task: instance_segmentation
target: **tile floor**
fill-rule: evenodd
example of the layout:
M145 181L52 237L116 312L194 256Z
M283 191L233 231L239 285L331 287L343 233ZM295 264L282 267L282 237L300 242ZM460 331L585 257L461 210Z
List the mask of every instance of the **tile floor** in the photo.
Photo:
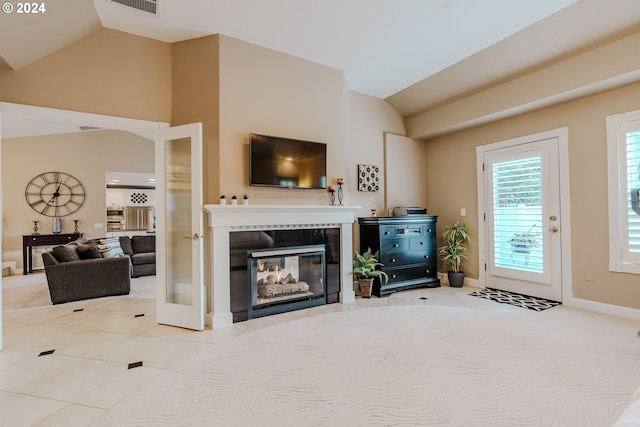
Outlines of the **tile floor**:
M170 369L178 363L214 346L221 346L235 337L283 322L294 321L303 317L338 311L390 305L427 304L454 306L503 311L525 310L466 295L475 288L454 289L446 286L440 288L411 290L394 294L386 298L358 299L352 304L335 304L242 322L225 329L208 329L198 332L157 324L155 317L155 304L154 300L123 297L111 297L37 308L14 310L3 313L3 327L4 348L0 353L0 425L9 426L88 426L109 409L146 382ZM142 367L128 367L142 361Z

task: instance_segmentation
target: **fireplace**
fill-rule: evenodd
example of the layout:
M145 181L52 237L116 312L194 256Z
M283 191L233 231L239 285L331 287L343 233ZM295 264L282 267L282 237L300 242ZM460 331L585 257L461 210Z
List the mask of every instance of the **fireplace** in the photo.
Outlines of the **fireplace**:
M309 245L305 246L265 249L248 251L248 319L326 304L326 287L325 274L326 270L325 253L325 245Z
M353 226L355 219L355 212L360 208L353 206L306 205L287 206L277 205L230 205L208 204L203 207L208 213L210 264L210 285L209 313L206 322L214 328L222 328L247 318L248 308L248 281L247 250L318 244L325 244L326 282L326 303L349 303L355 300L351 274Z
M340 228L311 228L307 229L263 230L236 231L229 233L230 277L230 297L233 322L245 321L251 318L280 313L318 305L335 303L339 301L340 285ZM291 278L309 284L309 290L301 288L297 289L300 285L291 282ZM264 294L278 288L279 295L272 294L270 299L261 298L260 293ZM270 280L289 282L287 283L268 283L268 276L275 276ZM263 287L269 284L274 285L267 288ZM286 279L290 272L292 277ZM261 286L257 284L263 279Z

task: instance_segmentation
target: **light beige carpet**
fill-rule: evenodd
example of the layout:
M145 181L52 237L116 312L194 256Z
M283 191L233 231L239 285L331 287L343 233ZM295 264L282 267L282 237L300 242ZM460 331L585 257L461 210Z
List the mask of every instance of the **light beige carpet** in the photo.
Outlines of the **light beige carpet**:
M2 307L3 311L9 311L35 307L48 306L52 305L46 280L46 276L44 272L37 272L27 275L21 275L6 277L2 279ZM150 298L155 299L156 295L155 280L155 276L145 276L131 279L131 289L130 294L122 297L137 298Z
M378 425L435 426L610 426L626 407L632 394L640 383L640 344L636 322L560 307L540 312L496 312L440 306L396 306L381 308L357 309L305 318L245 334L194 357L168 373L159 376L110 410L96 424L100 426L193 426L374 426Z

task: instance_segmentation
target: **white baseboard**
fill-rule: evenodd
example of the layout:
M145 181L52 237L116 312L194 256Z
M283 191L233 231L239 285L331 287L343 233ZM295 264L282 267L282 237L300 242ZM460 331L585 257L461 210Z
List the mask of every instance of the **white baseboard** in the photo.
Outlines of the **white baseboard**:
M568 298L561 303L566 306L578 308L604 314L636 320L640 320L640 310L632 308L608 304L587 300L576 298Z

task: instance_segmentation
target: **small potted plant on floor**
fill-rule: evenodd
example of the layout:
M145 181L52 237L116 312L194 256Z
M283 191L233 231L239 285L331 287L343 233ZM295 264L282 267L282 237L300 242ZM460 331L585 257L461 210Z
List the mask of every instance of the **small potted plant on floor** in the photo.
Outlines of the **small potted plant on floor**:
M460 270L460 264L463 259L467 259L468 253L467 245L470 241L469 228L464 224L460 224L456 222L453 224L445 227L443 235L444 244L439 249L439 253L443 262L449 264L450 268L448 272L448 279L450 287L462 287L464 280L464 272Z
M386 272L376 269L376 267L384 265L378 262L379 250L373 255L370 247L366 252L362 254L360 254L356 251L355 259L353 261L353 274L358 278L362 296L366 298L371 298L373 281L376 277L381 281L384 279L385 284L388 280L388 276Z

